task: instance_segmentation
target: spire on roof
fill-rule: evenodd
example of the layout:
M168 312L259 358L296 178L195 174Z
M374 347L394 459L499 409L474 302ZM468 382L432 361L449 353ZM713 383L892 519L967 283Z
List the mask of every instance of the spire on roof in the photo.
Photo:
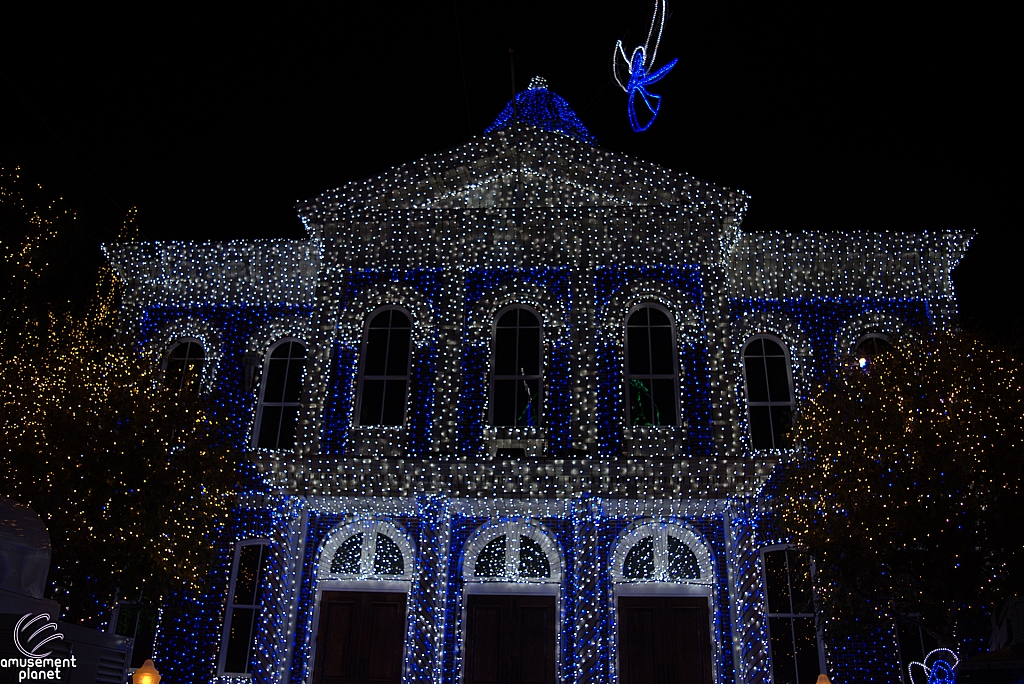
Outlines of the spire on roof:
M514 101L510 101L491 125L483 131L486 134L506 128L515 121L531 125L544 130L565 134L594 145L596 141L565 99L548 89L546 79L540 76L534 76L529 82L527 89L516 94Z

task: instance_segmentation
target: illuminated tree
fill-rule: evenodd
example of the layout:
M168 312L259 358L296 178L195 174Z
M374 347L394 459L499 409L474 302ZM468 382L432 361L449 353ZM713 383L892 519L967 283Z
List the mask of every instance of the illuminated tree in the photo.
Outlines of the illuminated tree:
M861 368L854 363L832 376L800 414L794 433L805 454L791 465L779 499L782 527L815 557L822 609L832 624L841 624L864 610L917 622L942 644L953 646L988 636L990 610L1020 590L1024 572L1024 527L1018 520L1024 501L1020 479L1024 462L1024 391L1020 364L1010 354L963 335L943 335L922 341L906 340Z
M17 172L0 172L0 215L4 262L3 355L0 359L2 454L0 465L0 492L34 508L46 522L53 546L50 585L65 589L65 618L91 623L103 621L117 597L157 599L196 583L212 549L208 534L228 508L235 479L235 456L206 399L164 388L156 382L155 361L119 344L112 334L118 285L109 267L101 268L95 296L82 312L43 286L50 278L61 278L45 255L60 252L60 242L75 216L52 201L40 206L37 185L27 194ZM132 232L133 212L126 221L123 238ZM73 291L74 283L64 282L64 292Z

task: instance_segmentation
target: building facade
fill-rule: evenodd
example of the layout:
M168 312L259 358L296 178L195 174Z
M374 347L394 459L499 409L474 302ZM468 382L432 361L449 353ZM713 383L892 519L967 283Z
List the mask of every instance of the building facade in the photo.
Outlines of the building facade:
M741 228L749 196L598 147L563 99L533 82L480 138L298 203L308 238L199 244L133 243L105 248L124 286L123 327L158 364L164 383L216 395L248 457L250 486L218 541L221 560L202 594L188 597L184 617L162 625L156 658L169 681L306 683L351 682L813 682L821 670L842 681L900 681L895 630L875 627L858 646L832 644L815 627L807 558L760 526L763 488L787 457L784 429L816 377L901 335L923 335L951 324L957 314L950 274L968 243L959 233L745 233Z

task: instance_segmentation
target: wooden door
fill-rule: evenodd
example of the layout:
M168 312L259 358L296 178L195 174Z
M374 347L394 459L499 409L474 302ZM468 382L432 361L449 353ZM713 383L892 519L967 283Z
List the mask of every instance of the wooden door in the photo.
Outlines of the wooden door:
M403 670L403 650L406 619L406 593L324 591L321 598L313 680L314 684L400 684Z
M466 684L555 684L556 631L556 601L554 596L506 595L468 595L467 600L467 613L464 663Z
M655 682L667 684L712 684L711 651L709 628L708 600L703 597L619 597L618 602L618 659L621 684L650 684Z

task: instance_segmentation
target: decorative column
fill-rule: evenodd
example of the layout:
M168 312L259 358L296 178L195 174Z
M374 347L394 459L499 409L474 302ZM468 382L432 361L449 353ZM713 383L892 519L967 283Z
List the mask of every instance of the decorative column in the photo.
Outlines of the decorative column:
M606 598L608 580L605 554L600 543L599 526L603 516L601 500L590 495L584 495L571 501L570 510L573 529L573 546L570 553L571 563L568 585L572 602L567 608L567 621L572 630L566 661L566 679L574 684L588 684L609 681L609 659L607 627L608 622Z
M408 648L407 667L408 681L435 684L442 683L448 557L450 542L449 500L442 495L420 494L417 498L417 515L419 519L419 530L417 536L417 552L419 564L410 593L410 610L415 616L407 640Z

